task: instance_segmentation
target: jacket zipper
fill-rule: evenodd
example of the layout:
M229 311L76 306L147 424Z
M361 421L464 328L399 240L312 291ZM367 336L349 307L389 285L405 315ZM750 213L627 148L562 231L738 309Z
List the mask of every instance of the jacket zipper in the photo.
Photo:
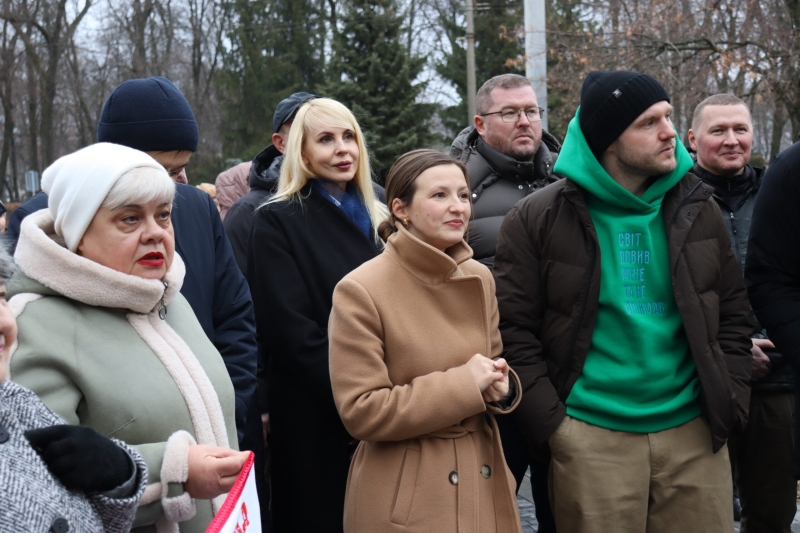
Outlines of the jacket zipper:
M160 305L158 309L158 315L161 320L165 320L167 315L167 308L165 302L165 296L168 288L168 284L166 281L162 281L164 287L164 291L161 298Z

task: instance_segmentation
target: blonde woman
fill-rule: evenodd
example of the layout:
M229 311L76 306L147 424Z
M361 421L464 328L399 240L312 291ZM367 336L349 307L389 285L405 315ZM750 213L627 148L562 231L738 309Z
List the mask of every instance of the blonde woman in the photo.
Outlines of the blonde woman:
M329 375L327 327L334 287L350 271L379 254L383 247L375 229L389 212L375 197L363 134L350 110L334 100L321 98L308 101L298 111L291 128L276 194L256 211L248 249L248 278L255 306L258 334L267 365L269 408L273 524L275 533L330 532L342 531L344 496L353 443L336 412ZM309 513L308 503L314 499L314 511Z

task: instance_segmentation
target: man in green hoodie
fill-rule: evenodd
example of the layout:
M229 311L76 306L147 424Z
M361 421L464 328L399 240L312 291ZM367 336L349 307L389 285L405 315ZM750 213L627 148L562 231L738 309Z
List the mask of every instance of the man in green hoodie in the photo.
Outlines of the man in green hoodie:
M495 272L505 356L520 377L524 396L515 416L535 456L551 453L550 486L557 527L560 531L593 532L732 531L730 466L725 442L731 431L745 424L749 395L750 345L749 306L738 263L710 188L689 172L694 164L675 134L668 93L653 77L633 72L591 72L584 81L579 110L571 123L554 172L566 178L524 199L506 216L498 238Z

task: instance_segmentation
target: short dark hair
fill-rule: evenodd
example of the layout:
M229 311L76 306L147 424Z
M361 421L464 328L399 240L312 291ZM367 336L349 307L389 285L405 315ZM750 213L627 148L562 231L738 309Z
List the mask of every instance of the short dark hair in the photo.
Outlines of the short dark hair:
M480 88L477 93L476 100L476 114L481 115L490 112L493 102L491 95L492 90L496 88L506 89L510 89L527 86L532 87L531 81L526 77L516 74L502 74L489 79Z
M395 223L399 221L392 211L392 203L397 197L405 206L409 206L416 191L416 180L425 171L436 166L449 165L456 165L464 175L465 180L469 186L466 165L449 155L435 150L427 149L419 149L406 153L399 157L389 170L386 181L386 201L389 208L390 214L379 226L377 232L382 240L387 241L390 236L397 231Z
M708 106L722 106L741 105L745 107L752 120L752 118L749 107L743 100L732 94L722 93L720 94L716 94L708 97L698 104L694 111L691 123L691 129L695 130L699 127L703 109Z

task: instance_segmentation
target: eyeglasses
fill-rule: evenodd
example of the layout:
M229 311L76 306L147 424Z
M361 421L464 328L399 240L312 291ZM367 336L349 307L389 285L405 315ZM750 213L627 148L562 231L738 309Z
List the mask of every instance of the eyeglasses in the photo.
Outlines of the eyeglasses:
M529 122L538 122L542 120L542 116L546 110L540 107L523 110L515 109L504 109L500 111L483 114L480 116L487 116L497 114L499 114L502 121L508 123L515 123L519 121L522 112L524 112Z

